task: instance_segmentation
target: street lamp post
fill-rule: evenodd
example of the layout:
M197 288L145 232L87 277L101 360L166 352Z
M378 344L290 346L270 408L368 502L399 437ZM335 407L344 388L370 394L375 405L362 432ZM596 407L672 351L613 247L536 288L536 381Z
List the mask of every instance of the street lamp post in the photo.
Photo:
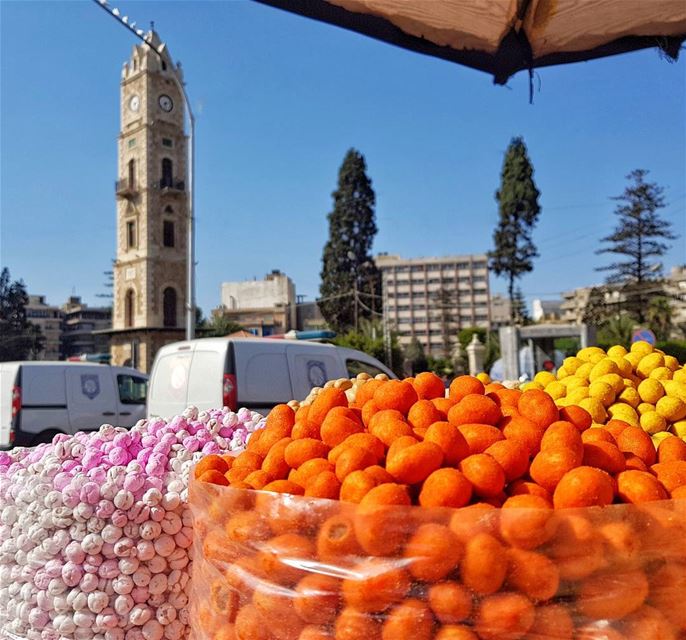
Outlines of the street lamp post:
M189 122L189 133L190 161L188 171L188 206L187 229L187 287L185 336L187 340L193 339L195 334L195 238L194 220L195 200L194 178L195 168L195 120L184 84L174 71L172 77L183 99ZM105 11L124 27L145 44L161 59L162 54L149 43L143 30L135 28L135 22L130 22L127 16L122 16L120 11L115 7L110 7L107 0L93 0L93 2Z

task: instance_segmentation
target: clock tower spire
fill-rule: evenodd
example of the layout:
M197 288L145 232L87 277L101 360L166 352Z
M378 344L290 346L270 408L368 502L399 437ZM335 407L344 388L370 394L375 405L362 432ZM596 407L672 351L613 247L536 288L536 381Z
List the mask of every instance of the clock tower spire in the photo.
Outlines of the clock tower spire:
M149 372L156 351L165 343L184 339L183 321L186 298L186 229L189 205L187 187L188 145L184 127L184 103L174 76L183 83L181 67L173 62L166 47L154 29L146 37L147 44L134 46L131 58L123 65L120 89L121 126L118 141L118 174L116 184L117 228L117 246L114 270L114 300L111 345L113 364L134 366Z

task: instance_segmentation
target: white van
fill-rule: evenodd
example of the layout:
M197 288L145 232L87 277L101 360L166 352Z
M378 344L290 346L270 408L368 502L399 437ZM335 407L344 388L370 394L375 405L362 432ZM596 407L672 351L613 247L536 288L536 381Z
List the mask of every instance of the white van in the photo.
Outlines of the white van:
M190 404L202 410L226 406L233 410L243 407L265 414L277 404L287 402L292 399L305 399L312 387L321 386L328 380L355 376L363 371L373 375L384 373L392 378L397 377L378 360L362 352L321 343L293 340L254 338L205 338L168 344L158 351L151 371L147 410L148 416L168 417L180 413Z
M147 376L134 369L88 363L24 361L0 363L0 449L14 446L30 446L49 441L58 433L74 434L78 431L98 429L103 423L130 428L145 415Z

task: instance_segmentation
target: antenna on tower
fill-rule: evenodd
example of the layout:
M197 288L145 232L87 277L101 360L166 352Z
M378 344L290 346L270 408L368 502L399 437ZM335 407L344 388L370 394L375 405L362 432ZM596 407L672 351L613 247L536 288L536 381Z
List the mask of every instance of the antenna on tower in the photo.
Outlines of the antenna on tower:
M151 31L154 31L155 24L154 21L150 21L150 25Z

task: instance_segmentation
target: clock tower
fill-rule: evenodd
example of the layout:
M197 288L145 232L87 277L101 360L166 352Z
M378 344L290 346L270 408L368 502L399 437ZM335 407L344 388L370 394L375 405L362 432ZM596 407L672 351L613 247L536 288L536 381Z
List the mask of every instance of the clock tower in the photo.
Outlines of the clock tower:
M184 102L178 86L183 80L180 66L173 62L166 47L153 30L146 36L147 44L135 46L131 58L123 65L120 95L121 126L118 141L118 175L116 183L117 221L117 245L114 275L113 325L110 332L112 364L133 366L149 372L156 352L165 343L184 339L184 313L187 291L186 287L188 194L187 190L188 146L184 126Z

